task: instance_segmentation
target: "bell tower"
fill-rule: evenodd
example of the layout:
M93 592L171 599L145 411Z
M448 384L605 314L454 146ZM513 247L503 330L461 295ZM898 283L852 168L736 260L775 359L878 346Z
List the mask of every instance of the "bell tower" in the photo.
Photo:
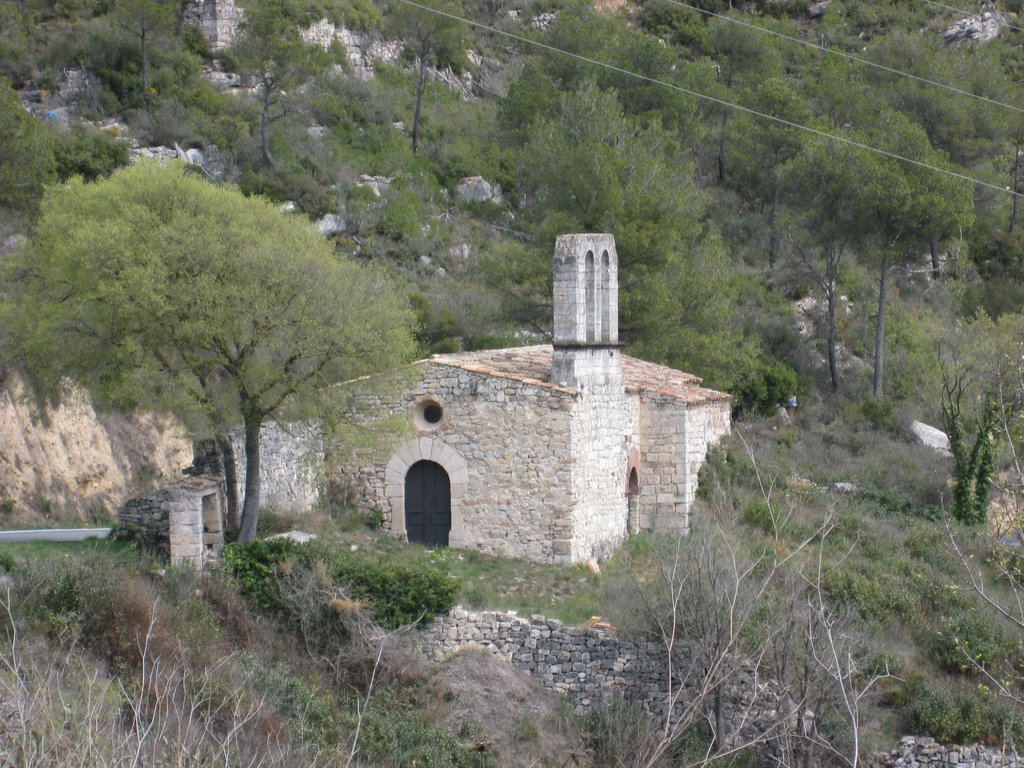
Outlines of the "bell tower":
M559 236L556 240L553 262L553 294L554 316L552 382L586 390L611 386L621 389L623 385L618 336L618 265L613 235L607 234L573 234Z

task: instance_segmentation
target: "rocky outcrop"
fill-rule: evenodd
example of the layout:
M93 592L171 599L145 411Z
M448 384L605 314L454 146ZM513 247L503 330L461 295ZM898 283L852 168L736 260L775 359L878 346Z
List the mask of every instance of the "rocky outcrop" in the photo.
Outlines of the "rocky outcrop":
M130 497L180 477L180 470L190 462L192 449L180 426L168 418L149 414L97 414L86 394L79 388L69 388L60 406L42 415L26 400L24 387L16 377L8 376L0 391L0 526L43 523L48 519L80 516L101 506L110 513Z
M997 11L986 11L980 14L968 17L953 23L944 34L945 43L952 47L958 47L966 43L978 44L987 42L998 36L1001 28L1008 25L1004 15Z

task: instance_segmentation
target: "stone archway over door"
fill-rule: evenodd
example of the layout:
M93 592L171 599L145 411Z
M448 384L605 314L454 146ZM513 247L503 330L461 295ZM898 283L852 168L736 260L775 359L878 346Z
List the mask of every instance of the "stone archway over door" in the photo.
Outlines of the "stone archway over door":
M431 546L448 547L451 524L451 484L448 474L441 465L433 461L421 460L412 465L406 475L405 482L405 518L408 541Z
M466 462L459 452L438 438L421 437L405 444L398 449L385 467L386 498L390 511L390 530L395 534L408 534L406 519L406 479L412 467L419 462L429 462L440 466L450 481L450 530L448 536L448 545L452 547L466 547L466 536L463 525L463 500L468 490L468 470Z

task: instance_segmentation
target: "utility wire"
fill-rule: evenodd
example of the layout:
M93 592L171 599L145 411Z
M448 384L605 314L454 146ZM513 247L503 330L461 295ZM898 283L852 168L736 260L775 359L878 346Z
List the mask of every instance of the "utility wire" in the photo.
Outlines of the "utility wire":
M750 114L754 116L857 148L968 182L975 185L1019 197L1024 197L1024 193L1014 191L1006 187L907 157L848 138L807 126L686 88L682 86L635 72L552 46L548 44L478 22L410 0L399 0L401 3L515 40L519 42L559 54L621 74L683 93L687 95Z
M941 3L934 0L921 0L924 2L937 7L967 15L968 16L974 16L978 15L978 12L963 9ZM1024 32L1023 28L1007 23L1004 25L1011 29L1020 32Z
M664 0L668 3L696 11L700 13L786 40L810 47L828 54L837 56L893 74L911 79L964 96L1024 114L1024 109L978 94L943 83L877 63L865 58L846 53L802 38L785 34L723 14L703 9L680 0Z

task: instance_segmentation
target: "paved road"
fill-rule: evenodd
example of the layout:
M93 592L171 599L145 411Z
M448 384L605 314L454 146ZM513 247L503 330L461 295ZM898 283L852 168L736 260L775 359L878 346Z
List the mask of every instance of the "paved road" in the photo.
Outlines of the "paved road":
M7 531L0 531L0 542L48 541L53 542L79 542L91 538L103 539L110 535L112 528L108 527L101 528L77 528L55 529L42 529Z

